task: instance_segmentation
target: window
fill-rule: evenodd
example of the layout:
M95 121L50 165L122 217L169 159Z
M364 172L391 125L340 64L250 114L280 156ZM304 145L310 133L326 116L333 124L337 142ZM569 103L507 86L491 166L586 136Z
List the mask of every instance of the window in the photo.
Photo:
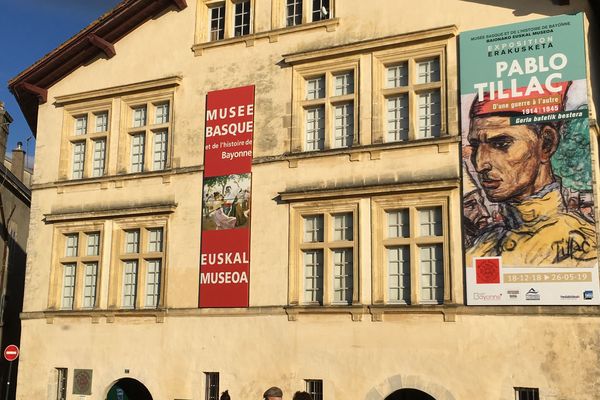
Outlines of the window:
M208 15L208 39L211 41L216 41L228 38L244 36L252 33L253 29L253 16L254 0L236 0L214 1L208 0L206 4Z
M70 122L67 135L70 149L70 158L71 162L70 175L70 179L80 179L88 177L100 177L106 174L105 166L106 164L106 147L109 131L109 111L103 109L69 116Z
M65 310L82 309L94 309L97 305L97 289L101 250L101 232L92 230L86 231L65 231L60 234L60 243L61 249L59 259L61 286L58 308Z
M540 399L539 394L539 389L537 388L531 388L515 387L515 400L538 400Z
M300 100L297 108L299 124L302 128L301 140L303 151L314 151L335 148L346 148L358 143L358 136L355 128L357 119L356 110L358 99L355 87L358 68L356 64L343 64L334 70L321 72L314 72L310 69L298 71L300 75L297 81L300 89L297 93Z
M374 238L379 249L375 251L373 264L382 266L374 270L374 302L382 301L389 304L442 304L450 295L447 287L448 275L448 251L446 218L447 212L447 199L443 197L424 200L408 197L404 197L374 198L374 215L373 228L375 232ZM377 281L383 282L378 286Z
M171 109L169 101L151 101L143 104L139 104L130 106L130 121L128 132L130 147L130 158L128 168L129 172L136 173L148 171L157 171L167 169L169 162L169 155L168 148L171 128L170 123L170 113Z
M318 379L307 379L305 380L306 386L306 392L308 392L311 396L313 400L323 400L323 381Z
M122 267L120 307L125 309L146 308L156 308L160 306L164 268L164 251L165 245L164 226L147 226L143 227L135 226L122 229L119 258Z
M357 203L351 202L345 205L326 207L307 207L301 206L295 209L294 224L298 232L297 254L292 256L292 264L297 266L297 278L292 278L297 290L290 301L308 305L350 305L358 302L357 229L356 223Z
M219 400L219 372L205 372L205 400Z
M311 22L315 22L333 18L333 14L332 10L333 0L280 0L284 1L285 9L285 26L289 27Z
M56 368L56 400L66 400L67 396L67 376L68 372L67 368Z
M303 19L303 0L286 0L286 26L293 26L301 24Z
M330 0L312 0L312 7L311 11L312 17L312 21L319 21L331 18Z
M378 101L381 105L374 108L374 118L381 121L381 134L376 133L375 136L380 136L379 141L394 142L441 137L445 130L444 117L444 48L434 48L414 54L409 53L403 54L397 50L391 53L387 52L375 54L380 66L375 68L379 75L375 81L375 90L379 91L381 96Z

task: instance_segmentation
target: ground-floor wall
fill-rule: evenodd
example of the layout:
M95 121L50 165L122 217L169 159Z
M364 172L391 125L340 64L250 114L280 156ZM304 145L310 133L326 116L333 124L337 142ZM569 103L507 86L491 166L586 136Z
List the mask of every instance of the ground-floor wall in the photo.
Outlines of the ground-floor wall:
M538 387L543 400L600 400L600 317L583 317L559 315L458 315L454 318L444 318L443 314L397 313L385 315L383 322L368 318L354 320L347 314L302 314L290 319L284 308L267 313L206 315L193 310L162 316L56 317L24 320L17 399L56 399L56 368L67 368L67 400L105 399L111 386L120 378L133 378L144 384L156 400L205 400L205 372L220 372L220 391L228 390L233 400L259 399L266 388L276 385L284 390L284 399L290 399L296 390L305 390L305 379L323 379L324 399L384 400L388 395L401 388L414 388L424 391L437 400L515 400L514 387ZM91 395L72 394L74 369L92 370Z

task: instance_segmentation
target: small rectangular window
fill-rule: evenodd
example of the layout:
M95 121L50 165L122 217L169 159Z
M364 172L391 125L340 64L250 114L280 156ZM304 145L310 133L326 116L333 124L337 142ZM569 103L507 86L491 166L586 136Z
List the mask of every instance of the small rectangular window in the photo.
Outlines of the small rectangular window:
M136 259L131 261L127 261L124 263L123 286L123 293L122 308L135 308L137 291L137 283L138 263Z
M148 252L162 252L163 248L163 228L153 228L148 230Z
M164 170L166 166L167 156L167 131L158 131L154 133L153 146L153 170Z
M352 71L348 71L350 72L346 72L334 75L335 89L335 96L345 95L354 93L354 76Z
M409 137L409 108L408 95L405 93L397 96L387 98L387 139L389 142L400 141L406 141Z
M311 100L320 99L325 97L325 76L317 76L319 77L310 78L306 80L306 100Z
M431 208L422 208L418 209L420 226L421 228L420 232L420 236L442 236L442 212L441 207L433 207Z
M78 240L79 236L76 232L75 234L69 234L65 236L65 256L68 257L77 257L78 255Z
M324 106L316 106L318 107L309 108L305 110L306 118L306 151L320 150L324 149L325 133L325 124L324 115L325 113Z
M86 144L84 140L83 142L77 142L73 143L73 147L72 178L75 179L79 179L83 178L85 161L85 146Z
M417 94L418 112L418 138L428 138L439 137L441 132L441 106L440 91L436 89L422 92Z
M221 40L224 38L224 29L225 7L224 3L217 5L209 7L210 19L210 41Z
M144 106L135 107L132 109L133 113L132 127L136 128L137 127L142 127L146 126L146 116L147 108L144 104Z
M159 104L155 106L155 124L161 124L169 122L169 104L167 103L162 103L164 104Z
M56 400L66 400L67 396L67 382L68 368L56 368L56 375L57 379L56 384L57 389L56 394Z
M323 242L323 215L316 215L314 216L304 216L304 242L308 243L317 242Z
M352 145L354 138L354 111L352 103L347 103L334 106L334 143L333 147L336 148L350 147Z
M73 263L63 265L64 272L63 273L62 303L60 308L69 310L73 309L74 299L75 294L76 272L76 268L77 264Z
M409 216L408 209L402 209L400 210L388 211L387 215L388 217L388 237L392 238L401 237L405 238L410 236L409 227Z
M304 269L304 301L308 303L314 303L323 304L323 250L316 250L314 251L305 251L303 255Z
M99 177L104 175L105 166L106 146L106 140L104 139L93 140L93 166L92 177Z
M323 400L323 381L319 379L307 379L306 381L305 379L306 386L306 390L311 396L313 400Z
M131 172L144 172L144 163L145 141L145 136L142 132L142 134L136 134L132 135L131 140Z
M387 67L387 88L395 88L408 86L408 62L403 62L398 64Z
M430 59L417 62L417 83L420 84L427 83L436 82L440 81L440 71L439 58Z
M205 400L219 400L219 372L205 372Z
M99 250L100 236L99 232L95 232L91 233L87 233L87 255L90 256L98 256L99 254Z
M133 254L138 253L139 253L139 239L140 231L138 230L130 230L125 232L125 253Z
M335 303L352 304L353 287L353 253L352 249L337 249L333 251L333 281L334 291L333 302Z
M101 112L95 114L95 123L96 121L95 132L98 133L103 132L107 132L108 130L108 112Z
M83 304L83 308L92 308L95 306L96 296L97 276L98 268L98 263L84 263L84 283Z
M399 246L395 247L387 248L388 270L388 278L389 300L391 302L396 302L408 304L410 303L410 251L409 246Z
M251 2L248 0L235 3L234 26L234 36L239 36L248 35L250 32L250 8Z
M334 230L333 241L353 241L353 228L352 213L344 213L342 214L333 214L334 224Z
M286 20L286 24L288 27L302 24L302 16L303 0L286 0L286 8L287 13Z
M74 134L77 135L86 135L87 131L87 115L83 115L75 117L75 127Z
M434 245L424 245L419 248L421 279L421 298L423 302L443 303L443 297L444 282L443 275L443 247L439 244Z
M318 21L325 20L331 18L330 0L312 0L313 5L312 12L312 21Z
M145 306L149 308L156 308L159 303L160 280L161 270L161 260L148 260L146 267L146 285L145 289L146 295L146 299Z
M538 400L540 399L539 394L539 389L537 388L533 388L515 387L515 400Z

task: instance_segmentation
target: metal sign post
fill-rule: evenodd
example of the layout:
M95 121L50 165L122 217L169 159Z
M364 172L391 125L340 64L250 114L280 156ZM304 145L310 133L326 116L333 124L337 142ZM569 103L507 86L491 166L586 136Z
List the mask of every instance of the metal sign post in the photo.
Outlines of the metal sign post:
M5 400L8 400L9 396L10 388L10 382L12 374L12 366L13 362L18 358L19 354L19 348L15 345L8 345L4 351L4 355L5 359L9 362L9 369L6 388L5 396Z

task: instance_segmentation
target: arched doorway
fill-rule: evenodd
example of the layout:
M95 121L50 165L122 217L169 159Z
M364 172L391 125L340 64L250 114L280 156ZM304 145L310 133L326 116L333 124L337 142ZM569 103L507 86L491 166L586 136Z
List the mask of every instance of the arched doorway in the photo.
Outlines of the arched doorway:
M115 382L108 392L107 396L107 400L153 400L151 395L147 388L140 382L131 378L123 378Z
M416 389L410 389L401 389L394 392L385 398L385 400L435 400L435 398L424 392Z

